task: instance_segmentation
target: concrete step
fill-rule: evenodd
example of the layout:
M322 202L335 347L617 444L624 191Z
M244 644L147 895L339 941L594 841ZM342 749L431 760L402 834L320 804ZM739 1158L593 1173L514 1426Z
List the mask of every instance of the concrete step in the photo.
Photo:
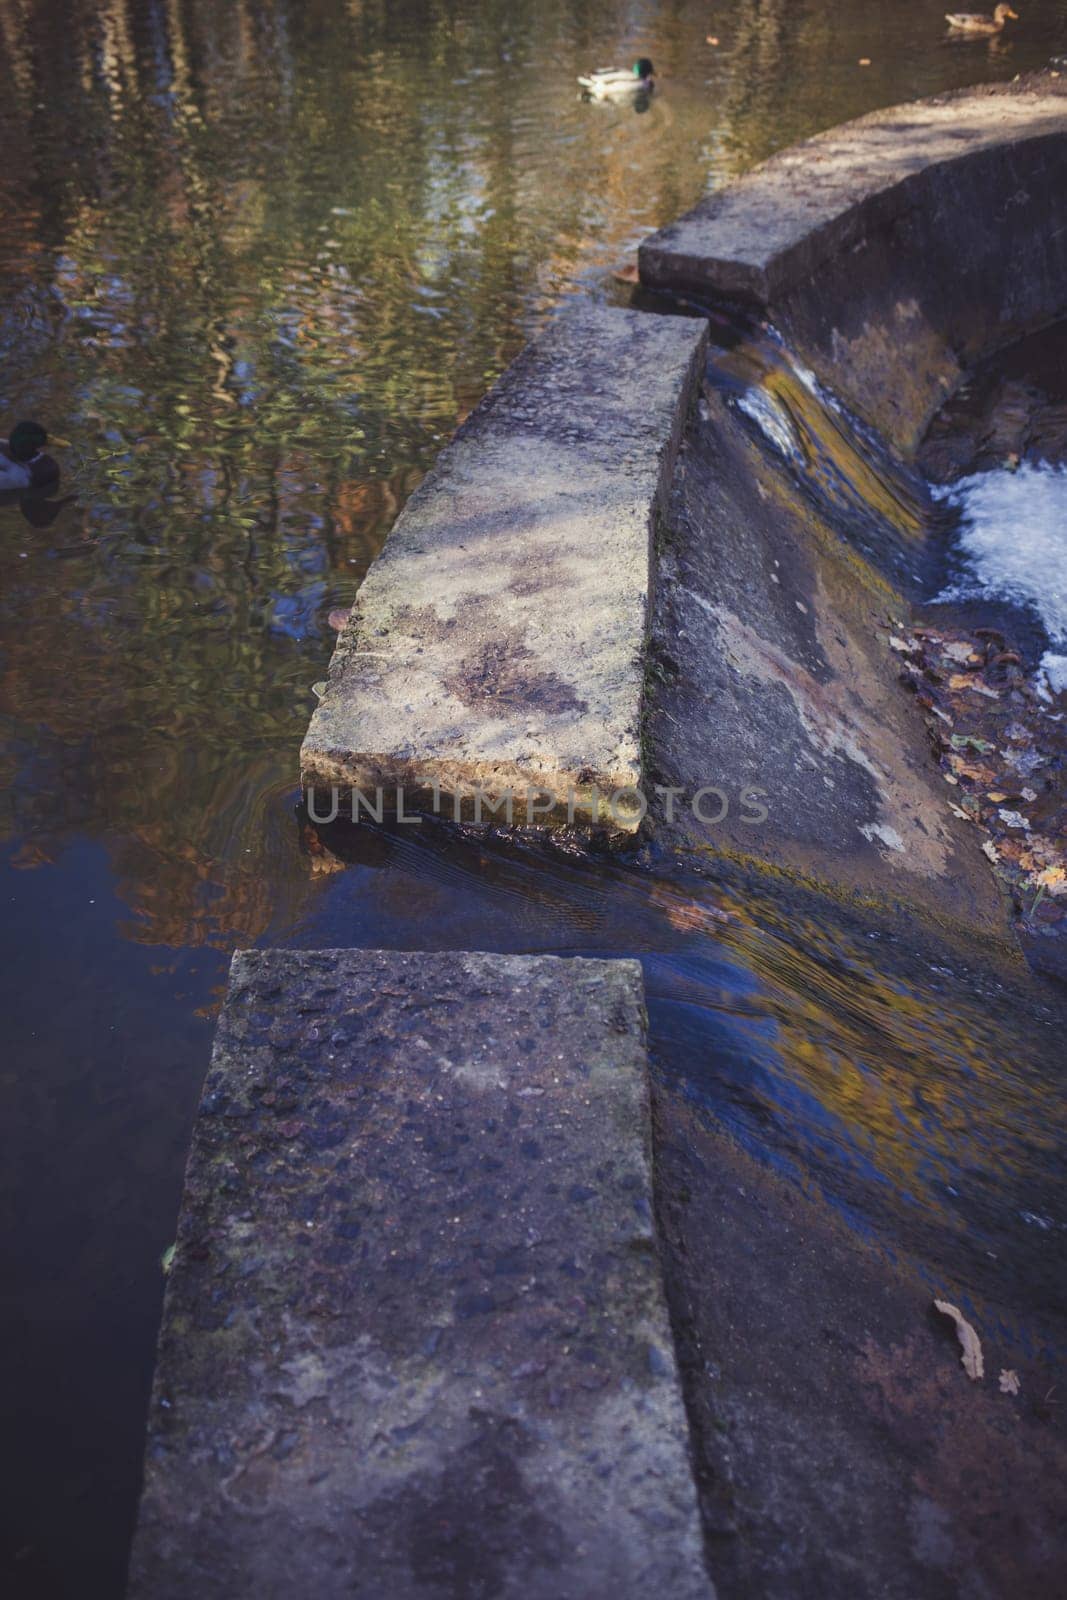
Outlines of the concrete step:
M630 961L352 951L237 953L194 1136L163 1318L129 1591L131 1600L333 1600L407 1600L482 1595L539 1600L709 1598L688 1440L653 1231L643 997L640 965Z
M453 808L455 797L478 788L488 805L510 792L514 822L598 819L617 832L635 829L641 817L621 795L611 816L609 797L641 782L640 729L654 534L688 408L701 374L706 332L704 321L643 315L578 300L537 343L527 347L465 424L407 505L358 593L300 755L304 789L361 791L373 807L380 786L389 811L401 785L406 809Z

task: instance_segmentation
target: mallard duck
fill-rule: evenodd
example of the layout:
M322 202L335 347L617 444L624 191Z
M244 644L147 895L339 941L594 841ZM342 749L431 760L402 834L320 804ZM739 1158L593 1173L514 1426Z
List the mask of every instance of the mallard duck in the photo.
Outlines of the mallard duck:
M991 17L987 14L963 13L945 14L951 31L981 35L993 35L1002 31L1008 18L1018 20L1018 14L1008 4L1000 3Z
M59 468L54 459L43 453L49 436L41 424L31 421L20 421L13 429L5 445L0 441L0 492L49 487L59 481Z
M654 86L654 70L652 61L646 57L635 60L630 70L618 68L599 69L589 75L579 76L578 81L585 92L596 99L620 98L640 92L648 93Z

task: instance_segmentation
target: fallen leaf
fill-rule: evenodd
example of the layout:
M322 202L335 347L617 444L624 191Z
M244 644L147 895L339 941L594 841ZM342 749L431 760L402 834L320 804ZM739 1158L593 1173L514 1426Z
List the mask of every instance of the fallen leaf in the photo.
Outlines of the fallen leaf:
M712 46L719 46L719 38L716 36L707 35L706 38L706 43Z
M996 778L996 772L991 767L976 763L966 761L956 755L950 755L949 760L953 770L959 777L967 778L973 782L984 785L992 784Z
M981 1346L978 1336L973 1328L954 1305L946 1301L935 1299L934 1304L936 1310L954 1321L959 1342L962 1350L961 1362L968 1376L973 1380L980 1380L984 1375L984 1364Z
M999 1384L1000 1392L1013 1395L1018 1395L1020 1388L1019 1376L1013 1369L1002 1369L999 1376Z
M327 684L325 680L321 680L311 685L311 692L320 700L325 696Z
M974 735L964 734L966 735L954 734L950 736L950 743L953 749L960 750L971 748L981 754L986 754L992 751L994 747L990 742Z
M1002 808L998 810L998 817L1010 828L1021 829L1029 831L1030 827L1029 820L1018 811Z
M350 615L350 608L335 608L330 611L327 619L329 627L334 630L340 632L346 625Z
M323 847L321 853L313 855L310 860L311 876L327 875L344 870L344 861Z
M163 1252L160 1258L160 1264L162 1272L165 1276L169 1274L173 1266L176 1253L176 1242L169 1245Z
M868 67L872 64L870 58L859 58L858 65L861 67Z
M1067 893L1067 873L1063 867L1055 866L1044 870L1038 874L1035 880L1037 884L1041 886L1054 896L1058 896Z
M963 642L947 642L943 648L943 653L952 660L960 663L969 661L974 653L970 644Z
M639 283L639 270L637 264L630 263L613 270L612 275L615 280L623 284L635 285Z
M997 850L990 840L986 840L981 847L983 852L991 862L996 863L999 858Z

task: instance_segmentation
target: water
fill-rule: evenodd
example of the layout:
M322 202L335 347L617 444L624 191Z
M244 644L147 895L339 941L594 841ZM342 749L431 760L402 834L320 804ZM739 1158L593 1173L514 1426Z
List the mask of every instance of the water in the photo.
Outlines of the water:
M707 4L234 0L0 0L0 419L37 414L62 438L63 485L49 503L0 505L0 592L5 962L4 1162L5 1592L116 1596L136 1492L142 1420L161 1285L157 1258L172 1235L184 1153L229 950L254 941L641 952L647 959L659 1058L687 1092L704 1097L751 1147L824 1190L863 1226L906 1228L911 1215L934 1254L974 1233L948 1189L974 1170L987 1223L970 1266L1002 1235L1028 1263L1024 1235L1050 1229L1043 1099L1030 1066L985 1075L981 1118L968 1114L966 1084L1011 1041L1011 1019L958 1018L949 1087L920 1089L918 1066L946 1036L904 973L887 985L857 942L844 951L792 905L757 922L730 893L639 868L438 840L365 839L347 870L308 849L296 808L297 750L332 643L328 611L346 605L400 507L450 432L565 293L595 291L641 236L777 147L877 106L1038 66L1067 45L1067 4L1030 2L1013 34L993 42L948 46L928 6L743 0L710 19ZM577 72L643 53L655 60L659 86L647 113L580 102Z
M1017 469L976 473L956 483L948 496L959 512L961 521L957 547L964 569L963 575L937 598L947 601L977 597L1004 601L1027 608L1036 614L1051 644L1040 664L1053 692L1067 687L1067 470L1043 463L1022 462Z

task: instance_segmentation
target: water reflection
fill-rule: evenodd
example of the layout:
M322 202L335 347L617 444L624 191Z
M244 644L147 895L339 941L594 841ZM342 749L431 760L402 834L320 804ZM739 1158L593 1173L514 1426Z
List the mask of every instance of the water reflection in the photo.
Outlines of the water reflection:
M1065 1009L1054 993L1029 989L1025 976L944 939L841 907L828 922L825 902L790 881L778 886L717 862L709 879L647 851L641 862L592 859L561 844L541 848L469 835L446 824L314 827L303 817L303 846L320 892L298 927L274 926L269 938L316 947L381 944L389 948L479 948L638 957L643 961L656 1057L664 1080L708 1110L745 1147L831 1201L857 1225L951 1277L962 1293L999 1299L1022 1330L1038 1305L1044 1315L1067 1310L1059 1278L1063 1250L1030 1232L1024 1211L1060 1220L1058 1057Z
M0 839L8 850L7 1004L19 1019L4 1122L20 1155L3 1164L6 1232L18 1245L4 1288L18 1304L3 1362L21 1397L9 1477L16 1593L119 1593L165 1242L226 950L255 940L643 952L664 1070L719 1109L737 1133L876 1218L909 1201L936 1248L959 1247L970 1283L1018 1205L1045 1216L1040 1051L1002 1085L980 1063L1010 1057L1011 1024L961 1016L935 1034L951 1065L944 1082L921 1081L936 1003L915 975L831 946L819 927L729 893L557 855L549 862L381 837L348 863L305 839L292 817L298 748L333 640L327 614L344 605L436 450L564 293L598 284L642 236L780 145L877 106L1042 64L1064 39L1067 5L1030 0L1021 28L997 47L946 48L927 5L739 0L710 25L705 0L231 0L0 0L0 433L17 416L37 416L68 439L61 495L0 506ZM582 103L577 73L645 53L656 61L657 89L646 111ZM999 1162L1013 1175L997 1195L975 1178L981 1224L945 1202L946 1175ZM969 1139L970 1096L1004 1119L995 1149Z

